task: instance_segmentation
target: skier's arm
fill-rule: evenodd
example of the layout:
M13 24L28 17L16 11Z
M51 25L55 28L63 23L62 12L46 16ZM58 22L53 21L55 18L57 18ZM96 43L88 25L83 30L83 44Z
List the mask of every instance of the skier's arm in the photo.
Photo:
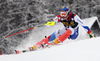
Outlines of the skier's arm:
M74 18L74 20L80 24L87 32L88 33L90 38L93 38L93 36L89 27L82 21L78 15L77 14Z
M45 24L47 26L52 26L56 24L56 23L60 21L59 17L60 19L60 15L59 15L55 17L51 23L50 21Z

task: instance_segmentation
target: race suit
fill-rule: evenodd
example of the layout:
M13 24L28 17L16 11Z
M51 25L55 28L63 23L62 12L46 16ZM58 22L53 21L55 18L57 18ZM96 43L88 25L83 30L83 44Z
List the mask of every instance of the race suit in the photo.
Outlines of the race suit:
M67 30L68 29L70 29L72 33L71 34L69 38L73 40L77 38L79 34L78 30L79 32L79 24L86 30L88 34L92 32L91 31L87 25L83 23L83 22L78 15L74 14L71 12L69 15L69 16L65 21L62 17L61 19L61 15L56 16L53 20L56 22L54 23L61 22L62 22L64 26L64 27L56 31L49 36L49 41L52 41L57 38L61 35L65 33Z

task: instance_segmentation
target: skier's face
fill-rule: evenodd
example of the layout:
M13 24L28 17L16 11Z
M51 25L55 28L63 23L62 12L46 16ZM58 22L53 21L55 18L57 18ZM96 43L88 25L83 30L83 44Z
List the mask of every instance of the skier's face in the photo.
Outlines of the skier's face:
M67 17L67 12L65 11L61 11L60 14L63 19L66 19Z

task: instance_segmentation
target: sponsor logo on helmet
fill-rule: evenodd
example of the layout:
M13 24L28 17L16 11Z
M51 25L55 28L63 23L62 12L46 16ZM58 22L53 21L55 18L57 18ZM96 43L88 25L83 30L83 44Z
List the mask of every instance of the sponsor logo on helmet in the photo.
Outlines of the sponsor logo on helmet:
M62 7L63 10L65 7Z

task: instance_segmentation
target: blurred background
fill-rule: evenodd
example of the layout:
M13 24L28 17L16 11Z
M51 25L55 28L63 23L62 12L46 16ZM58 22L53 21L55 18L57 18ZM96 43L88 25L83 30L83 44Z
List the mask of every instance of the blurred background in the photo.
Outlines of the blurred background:
M32 30L21 33L4 39L4 36L7 36L11 34L31 28L37 25L46 23L48 21L52 21L53 18L57 15L59 15L59 11L60 7L64 5L69 6L69 7L73 13L75 13L80 16L81 19L89 18L95 16L97 16L100 22L100 0L0 0L0 49L5 49L3 50L7 49L5 50L10 49L12 49L18 46L23 40L23 39L27 38L27 37L31 32ZM95 36L100 36L100 29L97 25L97 23L95 23L92 28L91 27L93 33L97 35ZM91 21L90 19L89 21Z

